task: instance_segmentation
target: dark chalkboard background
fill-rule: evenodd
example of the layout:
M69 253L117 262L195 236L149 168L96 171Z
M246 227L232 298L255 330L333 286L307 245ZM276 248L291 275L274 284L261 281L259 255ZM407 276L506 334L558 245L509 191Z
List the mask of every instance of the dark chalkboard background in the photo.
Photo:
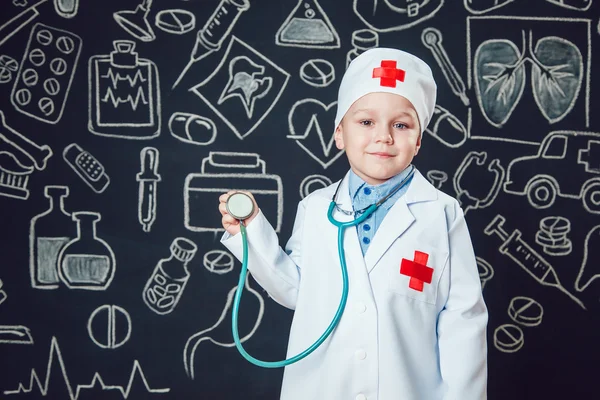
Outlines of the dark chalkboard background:
M261 204L274 226L279 222L282 245L290 235L297 203L305 193L342 177L349 167L344 155L329 147L337 92L354 32L378 37L379 46L403 48L430 63L438 85L439 124L431 123L415 165L444 191L462 200L479 263L489 315L489 399L594 398L598 369L600 266L600 137L594 112L599 88L593 54L598 51L598 0L508 1L493 10L494 1L424 1L378 0L263 1L222 0L229 11L247 3L230 32L215 24L211 28L225 34L221 47L193 65L175 89L171 88L188 61L196 36L220 4L218 0L84 1L70 13L60 1L2 0L0 16L0 108L6 120L0 130L0 398L129 399L277 399L283 370L265 370L247 363L233 346L226 296L236 284L240 263L227 267L227 254L219 254L218 189L237 188L261 190ZM106 256L106 247L88 241L52 256L29 245L40 238L76 235L74 220L31 221L49 208L46 186L67 186L70 194L64 200L66 212L86 211L98 213L97 234L111 249L116 261L112 280L97 281L95 290L75 287L78 274L57 273L57 264L71 254ZM240 335L254 334L245 344L251 354L270 361L284 357L292 312L277 305L251 278L241 309ZM190 239L198 248L188 265L189 278L180 297L169 299L163 287L153 291L154 299L165 307L152 306L141 296L159 261L170 256L169 246L176 239ZM159 156L155 220L146 233L138 220L140 153ZM105 188L100 180L89 186L66 161L62 153L74 143L97 159L110 179ZM173 9L190 11L196 27L178 36L154 25L158 12ZM444 39L438 55L449 60L443 69L422 39L424 29ZM328 63L310 63L303 72L313 76L312 86L300 77L302 64L319 58L328 61L336 72L333 82L319 80ZM114 41L133 41L139 60L119 54L109 63ZM124 17L144 28L144 9L152 32L125 25L137 38L118 25L112 14L138 10ZM55 288L39 289L40 254L46 254L46 269ZM535 268L522 250L530 250L545 260ZM527 245L512 252L521 262L508 256L519 238ZM194 136L195 145L176 138L187 132ZM44 158L44 144L53 150L51 158ZM87 266L97 270L103 263L98 261ZM209 263L220 256L225 265ZM491 224L500 215L505 224Z

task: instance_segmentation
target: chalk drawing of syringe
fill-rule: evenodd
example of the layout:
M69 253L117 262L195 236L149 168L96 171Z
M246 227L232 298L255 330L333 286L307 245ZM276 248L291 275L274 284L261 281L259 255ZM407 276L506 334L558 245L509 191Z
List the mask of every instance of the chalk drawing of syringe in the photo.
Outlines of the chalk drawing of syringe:
M487 235L491 235L495 232L504 242L499 249L500 253L507 255L522 268L533 277L536 281L545 286L556 287L568 296L585 310L586 308L581 300L577 298L565 289L560 282L555 270L548 262L525 242L521 238L521 233L517 228L509 235L502 227L505 221L503 216L497 215L488 225L483 232Z

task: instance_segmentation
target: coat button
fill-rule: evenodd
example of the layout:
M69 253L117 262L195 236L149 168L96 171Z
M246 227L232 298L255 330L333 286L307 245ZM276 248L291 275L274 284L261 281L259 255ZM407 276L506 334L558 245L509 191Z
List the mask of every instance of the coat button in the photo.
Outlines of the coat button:
M355 352L355 357L359 360L363 360L365 359L367 355L365 350L361 349L360 349Z
M367 400L367 398L364 394L360 393L362 394L358 394L355 399L358 400Z
M360 302L358 302L356 307L358 312L360 313L364 313L366 310L366 305L364 303Z

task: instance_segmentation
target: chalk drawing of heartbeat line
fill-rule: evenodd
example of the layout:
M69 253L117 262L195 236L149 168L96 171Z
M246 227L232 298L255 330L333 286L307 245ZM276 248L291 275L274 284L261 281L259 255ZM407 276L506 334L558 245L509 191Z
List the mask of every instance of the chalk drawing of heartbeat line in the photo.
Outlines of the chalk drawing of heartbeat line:
M122 99L118 96L114 94L110 87L108 88L106 93L101 101L106 103L110 101L115 109L121 104L130 103L133 110L136 110L140 102L145 105L149 104L144 95L143 88L139 87L134 98L130 94L124 99Z
M126 74L123 76L117 71L116 75L110 67L108 71L105 75L101 75L101 78L109 78L112 83L112 87L116 89L117 85L119 81L129 81L130 86L133 87L138 81L141 83L146 82L146 80L143 76L141 70L137 70L133 76Z
M62 355L56 338L54 336L52 339L44 383L43 385L34 368L32 370L28 389L20 382L18 389L3 391L4 395L14 395L30 393L34 388L34 382L43 396L47 396L49 384L53 363L55 358L59 365L68 391L70 400L77 400L82 390L97 388L98 384L103 391L114 390L119 391L124 399L128 399L137 375L141 379L147 392L157 394L169 393L170 388L152 389L150 388L138 360L134 361L133 368L126 387L115 385L106 385L98 372L95 373L90 384L86 385L77 385L74 392L73 386L70 383Z

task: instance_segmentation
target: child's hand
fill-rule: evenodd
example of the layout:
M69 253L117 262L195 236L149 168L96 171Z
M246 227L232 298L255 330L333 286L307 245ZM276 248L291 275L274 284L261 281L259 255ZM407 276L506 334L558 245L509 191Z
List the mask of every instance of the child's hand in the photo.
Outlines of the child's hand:
M254 209L252 214L248 218L244 220L246 226L251 222L258 213L259 209L255 199L251 193L246 191L230 191L219 197L219 210L222 215L222 225L227 232L232 235L235 235L240 232L239 221L233 217L227 212L226 203L229 197L236 192L240 192L245 194L249 196L252 201L254 205Z

